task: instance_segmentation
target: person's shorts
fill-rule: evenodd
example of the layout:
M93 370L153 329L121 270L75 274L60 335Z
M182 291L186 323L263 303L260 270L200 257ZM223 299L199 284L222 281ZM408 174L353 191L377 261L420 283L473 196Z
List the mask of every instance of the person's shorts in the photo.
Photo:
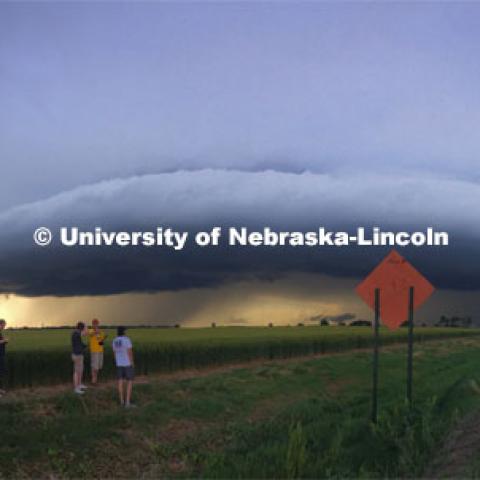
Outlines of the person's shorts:
M81 373L83 372L84 364L84 357L85 356L81 355L72 354L72 360L74 365L74 369L75 373Z
M103 360L104 356L103 352L91 352L91 368L94 370L101 370L103 367Z
M129 380L127 381L132 381L134 378L134 368L133 366L129 366L127 367L117 367L117 379L121 380L122 379Z

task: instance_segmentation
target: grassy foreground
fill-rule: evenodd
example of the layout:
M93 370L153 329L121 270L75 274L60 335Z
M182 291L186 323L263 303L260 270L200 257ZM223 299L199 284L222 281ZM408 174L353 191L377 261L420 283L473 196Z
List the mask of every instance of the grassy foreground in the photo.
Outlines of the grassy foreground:
M196 368L259 359L289 358L295 356L345 351L367 347L372 344L372 330L367 327L311 327L237 327L190 329L131 329L128 333L134 343L137 373L144 374L159 372L170 372L192 367ZM62 383L70 381L72 369L70 355L70 330L18 330L5 333L10 340L8 347L8 384L10 388ZM480 329L416 328L416 342L448 337L480 335ZM381 328L382 344L406 342L406 329L400 329L394 332ZM103 376L113 378L114 366L110 344L116 332L109 330Z
M380 420L375 428L369 421L370 405L371 355L367 352L355 352L306 360L260 361L246 368L225 369L190 378L181 374L168 377L149 377L148 382L136 385L135 396L138 409L126 411L117 406L114 385L89 391L82 399L60 388L38 394L13 393L2 401L0 408L2 439L0 443L0 477L73 478L349 478L420 477L455 422L468 412L480 409L479 386L480 342L478 338L450 339L416 345L414 361L415 383L415 409L409 413L404 404L406 354L404 346L389 347L380 354Z

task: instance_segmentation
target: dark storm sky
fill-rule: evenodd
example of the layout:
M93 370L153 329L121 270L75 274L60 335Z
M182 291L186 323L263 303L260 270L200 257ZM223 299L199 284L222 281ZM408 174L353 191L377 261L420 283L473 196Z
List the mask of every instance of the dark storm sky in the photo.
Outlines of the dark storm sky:
M480 286L479 224L480 80L480 3L304 3L4 3L0 5L0 144L1 171L0 206L0 291L30 296L53 295L64 296L156 291L218 286L240 278L273 279L290 272L323 273L331 276L361 278L387 251L378 249L324 250L170 252L41 250L33 246L31 236L36 226L82 225L132 229L167 224L191 230L221 224L315 229L320 225L341 229L375 225L398 230L425 229L428 225L450 233L451 246L443 249L411 249L403 251L440 289L477 290Z

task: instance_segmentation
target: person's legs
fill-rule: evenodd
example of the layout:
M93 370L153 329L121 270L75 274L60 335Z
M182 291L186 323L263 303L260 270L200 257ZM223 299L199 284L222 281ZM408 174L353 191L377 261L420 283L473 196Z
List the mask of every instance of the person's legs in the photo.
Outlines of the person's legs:
M0 358L0 395L4 395L6 393L4 387L4 379L6 371L5 370L5 360L4 358Z
M84 384L83 386L83 382L84 362L84 356L82 355L80 355L79 362L78 381L78 387L81 388L86 388Z
M91 370L92 384L96 384L98 381L98 376L100 371L103 367L103 352L95 352L90 355L92 355L91 360Z
M130 405L131 401L131 397L132 391L133 381L128 379L127 384L126 401L126 405Z
M77 389L78 385L78 364L77 359L75 355L72 355L73 369L73 385L74 389Z
M83 369L83 356L77 355L72 355L72 359L74 368L73 378L74 390L77 393L83 393L81 390L81 381Z
M100 370L104 369L103 368L104 354L103 352L99 352L98 355L98 362L96 366L96 371L97 369L96 376L98 382L98 377Z
M92 351L91 356L91 380L92 384L96 384L98 379L98 353Z
M119 378L118 383L118 388L120 404L123 405L124 405L124 390L123 386L124 382L123 378Z
M127 384L126 401L125 406L130 408L131 404L131 398L133 386L134 374L134 367L132 366L128 366L130 367L126 367L126 376Z

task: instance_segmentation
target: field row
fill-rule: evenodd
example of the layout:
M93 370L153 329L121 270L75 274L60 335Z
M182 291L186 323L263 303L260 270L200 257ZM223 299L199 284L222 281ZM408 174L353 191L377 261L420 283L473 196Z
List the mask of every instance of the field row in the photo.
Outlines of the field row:
M287 358L304 355L334 353L369 347L373 341L371 328L336 327L274 328L250 328L226 328L191 330L133 329L128 332L134 343L135 361L137 374L147 374L157 372L169 372L189 368L197 368L248 361L261 358L268 359ZM7 381L10 388L27 387L70 382L72 370L69 345L69 331L24 331L12 332L7 361ZM436 339L479 335L480 331L475 329L417 328L414 341L419 342ZM381 329L381 344L387 345L407 341L406 328L392 332ZM112 353L108 347L105 353L105 365L102 374L103 378L113 378L115 371ZM115 334L111 331L110 340Z

